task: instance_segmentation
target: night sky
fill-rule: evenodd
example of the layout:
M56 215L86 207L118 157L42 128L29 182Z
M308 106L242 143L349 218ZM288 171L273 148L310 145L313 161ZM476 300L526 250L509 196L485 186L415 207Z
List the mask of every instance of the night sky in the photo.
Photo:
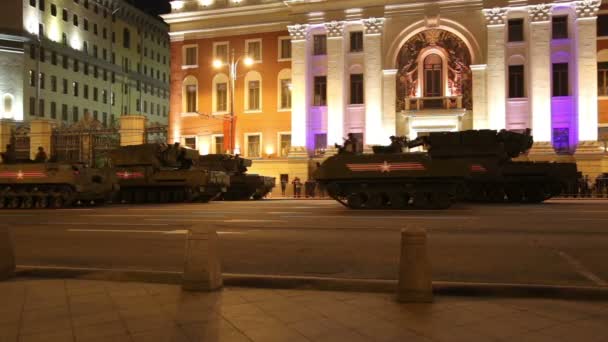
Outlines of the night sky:
M147 12L155 15L162 14L170 12L170 8L169 1L171 0L126 0L131 3L137 7Z

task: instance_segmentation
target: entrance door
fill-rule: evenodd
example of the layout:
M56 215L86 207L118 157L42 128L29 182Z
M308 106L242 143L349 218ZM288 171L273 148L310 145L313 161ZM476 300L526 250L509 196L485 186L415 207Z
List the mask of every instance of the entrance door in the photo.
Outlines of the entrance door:
M440 56L436 54L431 54L425 58L424 63L424 97L442 97L442 60Z

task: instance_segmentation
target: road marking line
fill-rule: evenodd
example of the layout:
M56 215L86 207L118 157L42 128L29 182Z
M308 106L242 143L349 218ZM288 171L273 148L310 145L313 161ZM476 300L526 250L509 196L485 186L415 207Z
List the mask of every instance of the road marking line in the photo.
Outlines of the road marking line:
M22 225L76 225L109 226L168 226L168 223L101 223L79 222L49 222L45 223L32 223L34 224L26 223Z
M286 222L288 221L282 220L273 220L255 219L230 219L228 220L224 220L220 222L227 223L279 223Z
M586 268L583 264L573 257L566 253L562 251L558 251L558 254L564 259L580 274L593 282L597 285L604 287L608 287L608 283L602 279Z
M406 215L384 216L369 216L347 215L317 215L313 218L326 218L330 219L345 218L356 219L354 220L363 219L414 219L437 220L451 220L455 219L464 220L475 219L479 219L479 217L465 216L410 216ZM310 218L310 216L292 215L287 216L281 216L287 218Z
M176 235L184 235L188 234L188 230L178 230L164 231L142 230L115 230L93 229L68 229L65 231L72 232L90 232L97 233L95 232L108 233L130 233L153 234ZM239 232L219 231L216 233L223 235L242 235L255 230L251 230L249 231Z

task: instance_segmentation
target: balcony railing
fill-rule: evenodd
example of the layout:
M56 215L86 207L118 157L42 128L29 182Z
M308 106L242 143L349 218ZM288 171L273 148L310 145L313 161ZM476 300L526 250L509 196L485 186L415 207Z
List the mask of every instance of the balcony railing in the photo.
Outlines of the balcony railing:
M412 110L439 109L462 109L463 105L462 96L444 96L440 97L407 97L405 100L405 110L411 111Z

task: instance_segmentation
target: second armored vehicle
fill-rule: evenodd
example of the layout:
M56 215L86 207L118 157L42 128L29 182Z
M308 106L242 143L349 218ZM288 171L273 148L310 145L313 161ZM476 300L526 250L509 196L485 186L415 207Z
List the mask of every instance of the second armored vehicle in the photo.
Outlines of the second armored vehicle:
M270 193L275 186L275 178L263 176L255 174L247 174L247 168L252 166L252 161L241 157L221 154L210 154L212 155L200 156L196 165L199 167L211 170L225 172L230 176L230 185L227 190L222 196L222 199L232 201L250 200L248 199L260 200Z
M230 184L229 176L225 172L213 171L192 167L198 156L198 152L175 145L155 144L142 144L144 145L126 146L110 152L110 157L120 184L119 202L136 203L150 202L154 203L181 202L207 202L220 196L224 193Z

